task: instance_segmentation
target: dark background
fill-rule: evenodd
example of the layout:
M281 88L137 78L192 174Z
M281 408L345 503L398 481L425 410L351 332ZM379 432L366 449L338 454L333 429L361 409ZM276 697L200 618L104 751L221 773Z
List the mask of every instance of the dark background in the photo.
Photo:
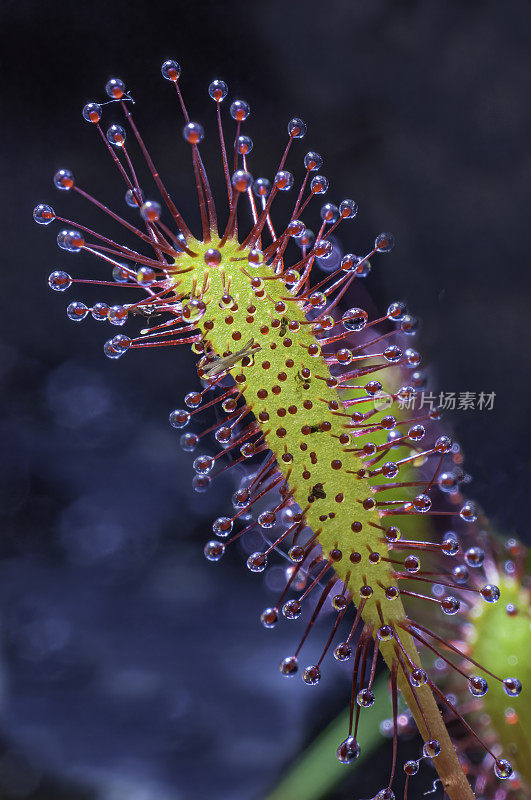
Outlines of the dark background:
M418 345L443 391L496 391L494 411L453 413L450 422L466 453L475 497L502 531L529 540L529 239L528 226L530 69L526 52L531 27L528 3L356 0L294 3L270 2L5 2L1 4L3 145L0 157L3 192L2 334L0 352L4 407L2 416L0 610L3 656L0 674L0 792L7 797L93 797L105 800L188 800L192 798L260 800L293 758L345 701L348 679L331 667L318 692L279 679L276 663L291 650L292 629L264 632L255 620L272 595L258 576L249 575L237 550L216 567L204 562L201 551L213 518L225 510L230 479L201 496L190 491L191 467L165 419L194 385L191 354L170 350L135 353L116 363L103 358L102 343L116 331L89 321L78 327L67 321L63 307L72 299L108 299L100 292L51 293L45 281L52 268L62 267L77 275L104 275L86 258L57 251L54 228L42 229L31 222L34 204L48 201L60 212L115 232L76 198L58 194L50 182L56 168L72 168L80 184L122 212L123 191L93 130L80 117L83 103L103 98L106 79L121 76L136 97L135 114L162 174L185 210L191 202L190 170L173 92L159 74L162 60L175 57L183 66L181 83L193 117L203 120L213 140L214 109L206 90L213 77L227 80L232 96L249 100L253 111L247 130L255 140L252 169L270 176L284 144L286 120L298 113L310 129L292 164L310 147L324 154L332 201L351 195L361 204L358 220L342 232L344 248L363 251L380 230L392 230L398 243L393 254L376 260L366 286L379 308L400 297L423 319ZM367 766L355 791L368 796L380 787ZM353 783L334 798L353 797Z

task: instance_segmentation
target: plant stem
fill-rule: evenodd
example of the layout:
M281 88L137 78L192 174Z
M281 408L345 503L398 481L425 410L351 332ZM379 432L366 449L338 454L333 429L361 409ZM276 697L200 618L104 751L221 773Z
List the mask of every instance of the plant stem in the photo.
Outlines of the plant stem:
M425 742L434 739L440 743L441 753L433 759L433 764L442 782L444 789L450 800L475 800L475 796L463 770L430 687L426 684L416 689L419 704L418 705L411 687L402 670L398 669L397 679L398 686L414 718L421 736ZM409 634L401 631L400 638L412 661L420 665L420 660L414 642ZM382 643L381 652L390 668L396 657L391 643Z

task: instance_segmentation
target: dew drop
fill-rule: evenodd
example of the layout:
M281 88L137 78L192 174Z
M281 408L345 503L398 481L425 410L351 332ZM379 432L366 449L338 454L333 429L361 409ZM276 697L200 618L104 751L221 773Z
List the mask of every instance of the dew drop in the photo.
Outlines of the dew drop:
M302 607L300 602L294 599L288 601L283 605L282 609L282 613L284 617L291 620L298 619L302 612Z
M310 186L313 194L323 194L327 191L329 186L329 182L327 178L321 175L316 175L312 180Z
M233 526L233 521L231 518L224 516L217 518L212 525L212 529L215 534L221 537L227 537L231 533Z
M313 292L308 299L309 304L311 305L313 309L321 309L325 307L327 301L326 296L323 292Z
M112 124L108 129L106 135L108 142L112 145L118 147L122 147L125 145L126 137L126 133L125 129L121 126L116 124Z
M307 131L307 127L303 120L295 117L296 118L292 118L288 124L288 133L291 138L299 139L304 137Z
M323 161L322 157L317 153L313 151L309 151L304 157L304 165L308 171L315 171L319 169L322 165Z
M434 449L438 452L444 454L448 453L451 451L453 443L451 438L445 435L438 437L434 445Z
M210 456L206 455L200 455L194 460L193 465L194 470L199 474L203 475L209 473L212 469L214 465L214 458Z
M285 657L281 663L279 668L282 675L288 677L292 677L297 673L298 669L298 662L296 656Z
M510 778L513 773L513 769L511 764L508 760L504 759L498 759L494 765L494 771L496 776L500 779L504 780Z
M236 170L233 174L231 180L232 185L235 190L239 192L246 192L253 184L253 179L251 174L243 170Z
M268 629L271 629L275 627L278 621L278 611L274 608L267 608L261 613L260 620L263 626Z
M73 230L62 230L57 237L57 243L60 248L68 252L78 253L84 247L85 243L84 237L79 231Z
M433 758L438 756L441 751L441 747L439 741L434 739L424 743L423 748L423 755L426 757Z
M343 365L347 365L351 363L353 356L351 351L345 348L342 348L335 352L335 358L337 362Z
M416 511L423 513L427 512L431 507L431 500L429 496L425 494L420 494L413 498L413 505Z
M294 178L291 172L286 170L282 170L277 172L274 179L274 184L277 189L281 191L287 191L291 189L294 182Z
M119 305L115 305L110 308L108 316L109 321L112 325L119 326L124 325L127 320L128 313L126 307Z
M332 254L333 250L333 246L331 242L327 240L319 240L315 245L313 249L314 254L319 258L326 258Z
M334 652L334 657L337 661L341 662L346 661L350 658L352 654L352 650L350 646L347 642L341 642L335 647Z
M205 545L204 550L204 554L208 561L219 561L223 555L225 551L225 546L223 543L216 540L212 540Z
M214 248L208 248L205 252L204 256L204 260L207 265L212 268L218 267L221 262L222 258L221 252Z
M358 210L358 204L354 200L350 199L345 199L340 203L339 210L340 214L343 219L354 219L357 214Z
M450 596L445 596L440 602L441 607L444 613L448 615L454 615L459 611L460 607L460 602L457 598Z
M481 548L477 547L471 547L465 552L464 557L466 562L469 567L477 568L481 567L484 561L484 552Z
M110 342L112 346L119 356L123 355L127 351L131 345L131 340L129 337L122 334L118 334L111 339Z
M248 557L247 562L247 566L249 570L256 573L263 572L267 565L267 557L264 553L258 552L254 552Z
M456 535L453 531L449 531L445 533L442 541L441 548L444 553L449 556L454 556L458 553L459 549L459 543L458 539Z
M162 64L161 69L162 74L165 79L173 82L177 82L180 76L181 72L181 68L179 64L174 60L167 60Z
M368 382L363 386L368 395L373 397L379 394L382 390L382 385L379 381L373 380Z
M390 233L381 233L376 237L374 245L375 249L382 253L386 253L391 251L394 246L394 236Z
M244 488L240 488L233 493L232 500L233 506L237 509L244 508L247 504L250 498L250 494L249 490Z
M390 526L390 527L386 529L385 535L388 542L393 543L398 541L401 537L401 531L398 527L394 526Z
M34 208L33 213L33 217L34 221L41 225L47 225L54 221L56 215L53 209L50 205L46 204L39 204Z
M403 386L398 390L397 395L398 400L406 403L412 401L416 395L416 391L413 387L405 385L407 386ZM418 427L422 428L422 426L414 426Z
M248 136L244 135L240 135L237 140L236 145L236 149L239 154L246 155L250 154L252 152L254 144L252 139Z
M200 298L192 298L182 307L182 316L185 321L193 323L198 322L203 317L206 312L206 305Z
M357 332L363 330L368 322L368 315L366 311L357 307L353 307L346 310L342 316L342 324L348 331Z
M224 309L229 309L233 306L235 302L234 298L230 294L224 293L221 297L218 304L219 308ZM226 403L231 403L232 401L223 401L222 407L226 410L225 407ZM235 410L232 407L231 410Z
M499 600L500 596L500 589L495 585L487 584L479 591L485 601L491 603L495 603Z
M321 207L320 214L321 220L331 223L335 223L339 218L339 210L337 206L331 203L326 203Z
M391 363L395 363L401 359L402 355L402 350L396 345L391 345L385 349L384 354L385 359Z
M113 343L113 339L109 339L111 340L106 341L103 348L104 353L108 358L113 359L118 359L122 354L115 347Z
M151 200L146 200L142 205L140 209L140 213L143 219L148 222L155 222L159 220L162 212L161 206L158 202Z
M257 197L261 197L265 198L269 194L271 185L269 180L265 178L259 178L254 181L253 186L253 192Z
M137 209L140 204L137 198L135 191L128 189L125 193L125 201L127 205L131 208Z
M407 362L407 366L412 367L416 367L420 364L421 360L421 355L415 350L411 348L408 348L403 352Z
M316 665L310 665L304 669L303 674L303 680L307 685L314 686L318 684L321 678L320 668Z
M193 391L186 394L184 398L185 404L190 408L195 409L199 407L201 403L202 397L201 392Z
M299 545L294 545L289 549L288 554L289 558L296 563L300 563L304 558L305 552L303 548Z
M223 101L226 97L228 93L228 87L225 81L217 79L210 83L208 90L210 97L217 102Z
M235 120L239 122L246 120L250 113L250 108L249 104L245 101L241 100L237 100L232 103L230 107L230 111L231 117Z
M418 557L414 555L407 555L404 560L404 567L406 571L413 574L417 573L420 569L420 561Z
M296 219L289 222L287 229L287 233L291 236L297 238L303 234L305 230L305 224L300 220Z
M387 312L388 318L394 321L401 321L404 317L406 313L406 304L400 301L395 301L389 305Z
M455 582L459 584L463 584L467 582L469 577L469 571L465 565L460 564L453 568L452 573Z
M395 795L393 791L388 787L386 787L378 792L374 799L375 800L395 800Z
M74 174L70 170L66 169L59 169L55 174L53 180L55 187L60 190L64 191L68 191L73 187L75 183Z
M203 127L200 123L194 122L189 122L184 126L183 131L183 136L186 141L191 144L196 145L200 143L204 138L204 131Z
M411 671L410 678L410 682L412 686L417 687L423 686L427 683L428 679L427 673L421 668L417 668Z
M72 279L70 275L64 271L60 270L56 270L51 273L48 279L48 284L52 290L60 292L64 291L70 287L72 283Z
M194 490L198 493L202 493L206 491L209 487L211 483L211 479L209 475L202 474L198 474L193 477L192 482L192 486ZM185 436L190 436L190 434L185 434Z
M411 379L412 385L416 388L424 388L427 384L427 378L425 373L419 370L415 370L411 375ZM439 409L433 409L438 410Z
M74 301L68 305L67 310L67 315L69 319L75 322L79 322L85 319L88 314L89 310L87 306L83 303L78 301Z
M356 698L357 704L361 707L366 708L370 707L374 704L375 700L375 696L371 689L365 688L359 691Z
M220 444L225 445L229 443L232 437L232 429L228 426L223 426L215 431L215 438Z
M397 464L393 462L386 462L382 467L382 473L386 478L390 479L395 478L399 471L399 468Z
M458 491L459 487L459 475L453 472L445 472L440 474L438 482L439 488L443 493L454 494Z
M333 608L337 611L341 611L347 607L348 601L345 595L341 594L337 594L332 598L332 602Z
M481 697L485 695L488 690L488 683L483 677L479 676L472 676L468 682L470 692L473 696L477 697Z
M94 102L90 102L85 105L82 110L82 115L85 121L89 122L93 124L97 124L101 120L102 114L102 108L100 104Z
M386 642L392 640L394 637L394 633L392 627L388 625L381 625L377 630L377 636L380 641Z
M402 319L400 327L402 332L408 335L414 336L416 334L418 327L418 320L410 314L405 314Z
M425 430L424 426L420 425L416 425L411 427L408 431L408 437L413 441L420 441L425 435Z
M513 697L517 696L521 693L522 685L520 681L516 678L512 677L513 678L507 678L503 680L503 687L505 692L508 696Z
M357 277L363 278L368 276L371 270L371 264L369 260L365 257L359 257L356 264L352 267Z
M180 437L180 445L183 451L188 452L193 452L196 448L199 442L199 438L196 433L189 432L184 434Z
M275 514L270 511L264 511L259 515L258 520L259 525L263 528L266 529L272 528L275 524L276 520Z
M304 232L296 239L297 244L301 249L304 248L308 249L312 247L315 237L314 233L309 229L305 228Z
M114 281L121 284L128 282L131 276L127 268L118 266L115 266L112 271L112 276Z
M106 84L105 89L107 95L113 100L117 99L121 99L124 95L125 91L125 85L122 79L114 78L109 80Z
M477 518L475 504L469 502L464 505L458 515L466 522L475 522Z
M154 270L150 267L146 266L141 266L136 274L136 279L139 285L145 287L152 285L156 279L156 275Z
M245 443L240 449L240 454L246 458L251 458L255 453L255 445L252 443Z
M346 764L350 764L360 756L360 746L357 741L353 736L348 736L338 747L336 753L337 760L341 763Z
M344 271L349 272L355 272L358 276L360 273L360 269L363 269L364 260L360 257L352 253L348 253L342 257L341 262L341 267ZM363 274L362 277L366 277ZM364 262L367 264L369 262Z

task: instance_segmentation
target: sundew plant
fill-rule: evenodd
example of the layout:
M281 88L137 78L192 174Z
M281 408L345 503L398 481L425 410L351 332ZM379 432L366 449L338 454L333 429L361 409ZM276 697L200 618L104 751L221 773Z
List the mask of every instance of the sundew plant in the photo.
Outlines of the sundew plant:
M60 193L75 192L116 222L117 238L103 236L42 203L35 208L34 220L41 225L59 223L58 246L69 253L88 252L108 266L110 280L78 278L58 269L49 276L50 288L59 292L88 283L104 287L108 298L90 307L75 299L66 310L76 324L88 318L120 328L128 321L137 322L137 335L115 334L104 345L104 353L113 360L139 348L185 346L197 354L197 370L181 406L170 413L170 424L180 432L181 447L193 454L193 489L204 493L222 472L243 464L246 475L213 525L204 552L208 561L220 562L227 548L252 529L261 531L265 545L246 560L249 571L262 573L279 552L289 559L285 589L260 618L266 630L305 614L303 634L280 664L280 675L316 686L332 661L349 662L351 673L350 713L335 756L344 765L359 758L358 732L364 725L364 711L375 703L375 678L381 658L387 667L392 704L392 755L374 791L374 800L395 799L399 754L399 704L405 702L423 743L420 759L405 762L405 799L423 758L432 762L449 800L471 800L475 795L503 800L522 783L500 741L519 757L526 730L516 745L471 718L490 687L492 723L506 714L508 697L517 722L521 682L490 647L479 647L460 618L486 620L501 594L493 577L496 560L480 528L477 509L462 493L461 450L440 427L438 412L406 410L422 382L419 353L408 345L417 323L400 299L376 319L361 307L346 307L350 289L368 274L372 262L393 250L393 235L381 232L359 252L337 257L336 230L347 243L358 210L356 201L324 202L329 188L319 153L300 149L307 127L299 117L288 121L286 143L279 147L278 167L270 178L258 176L252 141L242 130L251 108L243 99L227 101L228 85L217 79L209 87L226 186L224 196L215 200L200 150L205 128L190 118L180 87L180 65L167 60L161 74L173 86L183 117L183 139L192 161L202 229L193 233L159 173L132 116L133 101L122 79L108 81L106 102L89 102L82 110L124 184L127 218L93 197L68 168L59 170L53 180ZM331 626L316 664L303 661L304 647L322 610L334 608ZM154 184L145 187L137 179L129 138L149 168ZM281 192L292 195L291 212L276 218L275 200ZM218 422L202 431L198 416L206 407L219 411ZM120 227L138 238L135 249L120 243ZM228 104L231 118L228 137L222 113Z

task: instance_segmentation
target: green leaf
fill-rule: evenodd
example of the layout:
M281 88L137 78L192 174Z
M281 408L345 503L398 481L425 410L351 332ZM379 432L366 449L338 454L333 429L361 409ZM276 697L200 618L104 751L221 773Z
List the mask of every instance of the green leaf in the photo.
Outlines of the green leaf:
M346 738L349 722L349 707L339 714L302 754L266 800L317 800L328 797L330 790L365 761L383 741L379 728L381 721L392 714L390 698L387 687L388 675L382 675L375 683L373 687L376 699L372 707L362 710L357 738L361 748L360 757L350 765L345 765L338 762L335 755L338 745Z

